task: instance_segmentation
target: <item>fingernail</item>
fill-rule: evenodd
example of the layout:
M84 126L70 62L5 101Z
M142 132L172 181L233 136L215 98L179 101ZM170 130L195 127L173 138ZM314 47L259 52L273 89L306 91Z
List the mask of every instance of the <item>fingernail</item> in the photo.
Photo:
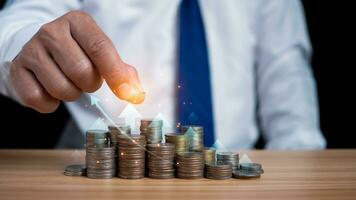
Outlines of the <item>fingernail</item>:
M124 82L125 83L121 83L116 91L114 91L115 93L120 99L127 100L131 97L131 87L128 83Z

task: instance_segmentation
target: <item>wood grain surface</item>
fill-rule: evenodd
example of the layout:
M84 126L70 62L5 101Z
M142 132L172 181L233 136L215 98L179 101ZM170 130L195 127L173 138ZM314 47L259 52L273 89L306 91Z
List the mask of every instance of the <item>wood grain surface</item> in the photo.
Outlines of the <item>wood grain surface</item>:
M0 199L6 200L17 199L88 199L131 199L177 199L181 200L198 199L208 200L213 199L261 199L265 200L272 199L324 199L356 199L356 150L297 151L286 152L282 151L250 151L246 152L253 161L263 164L265 173L260 179L246 180L233 179L225 180L210 180L206 179L192 180L173 179L165 180L146 179L132 180L127 180L116 178L108 180L96 180L83 177L71 177L63 175L63 170L66 165L77 163L84 163L84 151L80 150L0 150Z

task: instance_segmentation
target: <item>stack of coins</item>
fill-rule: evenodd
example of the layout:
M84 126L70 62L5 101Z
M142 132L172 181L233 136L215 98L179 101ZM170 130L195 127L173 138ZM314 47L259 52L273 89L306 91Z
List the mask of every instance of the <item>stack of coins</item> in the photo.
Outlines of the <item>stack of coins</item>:
M175 153L174 148L174 144L168 143L158 143L156 144L148 144L147 146L148 156L148 163L147 161L148 169L148 176L151 178L163 179L170 178L174 178L174 155Z
M204 135L204 131L202 126L189 125L187 126L181 126L181 133L186 135L188 137L188 141L189 151L193 151L202 152L204 149L204 139L203 141Z
M120 135L124 134L129 135L131 134L131 127L128 125L121 125L115 126L111 125L107 128L109 128L110 134L112 134L114 136Z
M88 145L86 149L86 160L87 176L90 178L101 179L105 179L114 177L116 173L115 154L115 147L113 146L108 145L104 146L100 145L99 146L95 145Z
M121 178L130 179L134 179L143 178L145 174L145 149L146 141L145 136L141 135L118 135L118 176Z
M188 150L188 141L186 136L182 134L178 135L179 134L167 134L166 133L165 138L166 143L171 143L175 145L175 151L176 153L187 152Z
M94 145L99 146L105 146L110 143L110 135L108 131L104 130L88 130L86 133L86 146Z
M235 170L239 169L239 154L235 152L218 152L216 155L218 165L219 164L229 164L231 165L233 170Z
M262 165L258 163L241 163L240 165L240 169L236 170L233 171L234 178L244 179L255 178L259 178L264 172L263 168L262 170Z
M161 120L143 119L141 121L140 130L141 134L145 136L146 138L147 144L161 143L162 141L162 135L163 121Z
M205 148L204 151L204 155L205 163L209 163L211 164L216 162L216 150L211 148Z
M64 175L69 176L85 176L86 174L86 169L85 165L73 164L75 165L70 165L66 167L64 171Z
M227 164L227 165L222 164L210 163L206 163L205 166L205 176L206 178L219 180L228 179L232 177L232 169L231 165Z
M179 153L176 155L177 175L178 178L191 179L198 178L202 178L204 174L204 158L203 153L199 152L182 152L184 153Z

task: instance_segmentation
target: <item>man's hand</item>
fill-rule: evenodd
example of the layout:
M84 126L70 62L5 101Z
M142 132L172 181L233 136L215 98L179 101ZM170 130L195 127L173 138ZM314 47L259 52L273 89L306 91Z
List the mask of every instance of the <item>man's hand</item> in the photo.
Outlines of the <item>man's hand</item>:
M100 88L104 78L111 89L119 98L126 100L132 103L141 103L144 99L144 93L139 81L136 69L122 61L110 39L104 34L89 15L79 11L72 11L47 24L43 25L30 41L26 44L12 63L10 71L10 75L12 83L20 99L24 105L32 108L40 112L46 113L55 111L61 100L66 101L71 101L75 100L80 96L82 92L93 92Z

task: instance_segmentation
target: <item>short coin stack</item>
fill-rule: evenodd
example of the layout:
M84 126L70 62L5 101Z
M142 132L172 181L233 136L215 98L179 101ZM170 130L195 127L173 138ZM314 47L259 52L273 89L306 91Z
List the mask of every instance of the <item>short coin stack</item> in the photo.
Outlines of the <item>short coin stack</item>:
M118 176L121 178L130 179L134 179L143 178L145 174L145 150L146 140L144 135L118 135Z
M234 178L244 179L255 178L259 178L264 172L263 168L262 170L262 165L258 163L241 163L240 165L240 169L236 170L233 171Z
M218 152L216 155L218 165L219 164L230 164L232 166L232 170L236 170L239 169L239 154L235 152Z
M189 151L193 151L202 152L204 149L204 139L203 141L204 135L204 130L202 126L199 126L190 125L186 126L181 126L181 133L187 136L188 137L188 141Z
M184 153L179 153L176 155L177 175L178 178L189 179L202 178L204 174L204 157L203 153L199 152L182 152Z
M86 169L85 165L75 164L74 165L70 165L66 167L64 171L64 175L69 176L85 176L86 174Z
M216 150L211 148L205 148L204 151L204 155L205 163L215 163L216 161Z
M155 120L149 119L142 119L141 121L140 130L141 134L145 136L146 138L147 144L161 143L162 141L162 135L163 121L154 119Z
M182 134L167 134L166 133L165 138L166 143L171 143L175 145L175 151L176 153L187 152L188 150L188 141L186 136Z
M230 164L222 164L210 163L206 163L205 166L205 177L211 179L221 180L228 179L232 177L232 168Z
M174 148L174 144L168 143L160 143L156 144L148 144L147 146L148 156L148 176L151 178L163 179L170 178L174 178L174 155L175 153Z
M86 149L86 160L87 176L90 178L101 179L112 178L114 177L116 173L115 154L115 146L105 145L106 146L101 145L97 146L98 145L88 145Z

